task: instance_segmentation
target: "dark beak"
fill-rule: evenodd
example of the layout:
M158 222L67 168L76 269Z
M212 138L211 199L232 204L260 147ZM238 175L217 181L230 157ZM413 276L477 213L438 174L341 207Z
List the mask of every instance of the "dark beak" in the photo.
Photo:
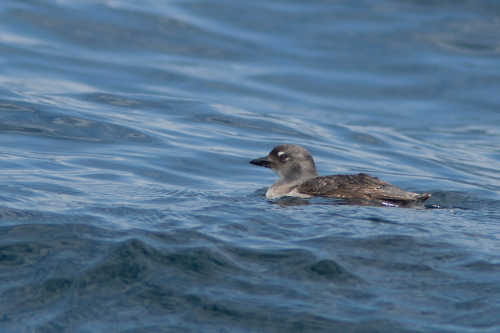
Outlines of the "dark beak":
M258 166L262 166L267 168L271 168L271 163L267 157L261 157L263 158L258 158L250 161L250 163Z

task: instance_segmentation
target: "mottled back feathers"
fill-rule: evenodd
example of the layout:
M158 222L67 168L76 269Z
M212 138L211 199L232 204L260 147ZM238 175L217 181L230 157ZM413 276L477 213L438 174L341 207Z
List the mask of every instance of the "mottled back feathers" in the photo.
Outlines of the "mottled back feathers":
M428 194L419 194L405 191L395 186L363 173L350 175L341 175L321 176L310 179L301 184L296 187L296 191L302 194L313 196L333 197L337 198L354 199L374 200L381 201L402 202L407 201L423 201L431 196Z

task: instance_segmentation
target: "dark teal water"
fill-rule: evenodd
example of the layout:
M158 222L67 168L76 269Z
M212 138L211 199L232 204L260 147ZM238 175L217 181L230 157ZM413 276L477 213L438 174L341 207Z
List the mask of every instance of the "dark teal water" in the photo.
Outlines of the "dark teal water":
M0 332L500 332L500 5L499 1L261 1L3 0L0 7ZM268 170L251 166L247 161L262 156L278 143L298 143L312 151L321 174L367 172L408 190L434 194L427 204L440 209L409 209L345 205L318 198L305 203L265 201L264 192L276 177Z

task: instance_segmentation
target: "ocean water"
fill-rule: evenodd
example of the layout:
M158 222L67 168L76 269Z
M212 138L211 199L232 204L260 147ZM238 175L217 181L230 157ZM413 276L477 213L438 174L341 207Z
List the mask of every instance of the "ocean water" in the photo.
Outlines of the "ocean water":
M500 332L500 14L500 1L442 1L392 0L368 1L102 0L2 0L0 12L0 332L494 332ZM301 144L312 152L320 174L368 172L409 191L432 193L426 207L410 208L355 206L328 199L266 201L264 192L277 177L268 170L247 163L281 143Z

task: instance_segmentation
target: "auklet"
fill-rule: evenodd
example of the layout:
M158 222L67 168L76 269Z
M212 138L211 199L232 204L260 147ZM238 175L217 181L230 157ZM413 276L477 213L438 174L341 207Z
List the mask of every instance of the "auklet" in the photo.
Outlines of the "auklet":
M364 202L377 203L385 205L404 206L421 203L428 199L431 195L427 193L419 194L405 191L395 186L364 173L345 175L318 176L313 158L306 149L300 146L291 144L283 144L275 147L267 156L250 161L251 164L270 168L278 174L279 178L266 192L266 198L274 199L286 196L308 198L316 196L357 200Z

